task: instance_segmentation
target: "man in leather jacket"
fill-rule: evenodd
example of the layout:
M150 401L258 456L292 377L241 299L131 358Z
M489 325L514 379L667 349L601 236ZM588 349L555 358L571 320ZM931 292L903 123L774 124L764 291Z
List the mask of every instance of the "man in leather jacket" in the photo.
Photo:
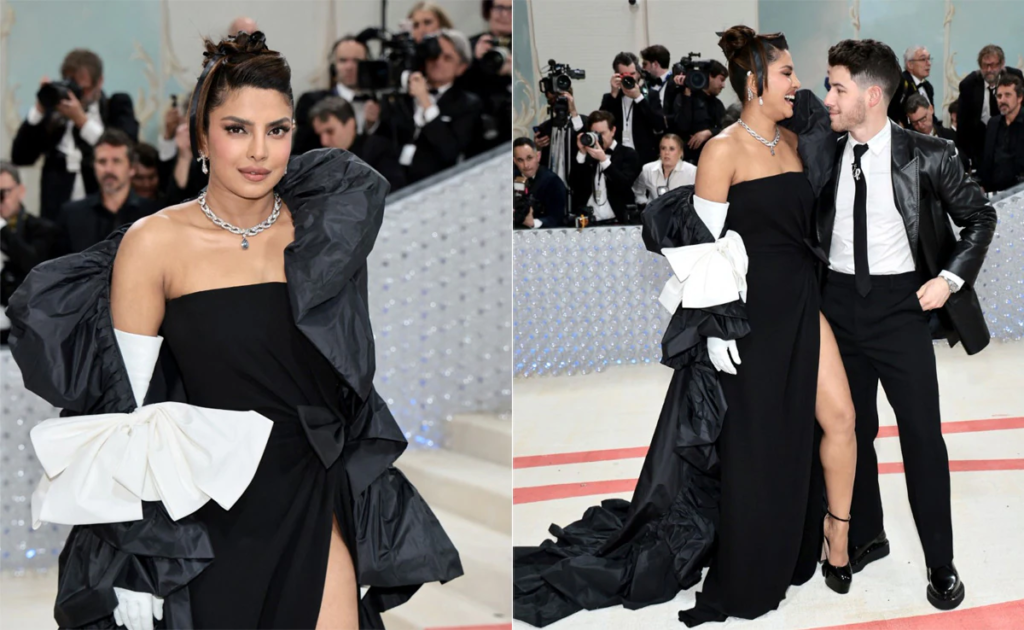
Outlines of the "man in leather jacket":
M932 337L946 339L952 346L961 341L969 355L981 351L990 337L974 287L996 227L996 214L976 184L966 177L953 141L908 132L889 120L886 111L901 78L895 53L882 42L846 40L829 49L829 91L826 101L834 131L849 133L838 140L831 184L821 194L816 233L830 263L821 308L832 326L842 354L857 415L858 456L849 541L854 572L890 553L883 528L877 459L872 442L878 433L877 390L880 381L896 413L910 501L928 567L927 597L934 607L946 610L960 605L966 592L954 566L948 457L941 431L938 384ZM961 227L958 241L948 221Z

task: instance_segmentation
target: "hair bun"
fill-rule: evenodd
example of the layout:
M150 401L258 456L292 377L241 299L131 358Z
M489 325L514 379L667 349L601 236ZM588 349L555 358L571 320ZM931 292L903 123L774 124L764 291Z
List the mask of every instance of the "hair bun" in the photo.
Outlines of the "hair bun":
M273 53L267 46L265 36L261 30L250 34L244 31L239 31L238 35L229 35L216 44L210 38L205 38L204 67L213 59L217 57L228 57L232 62L241 61L265 53Z
M756 32L750 27L743 25L738 25L730 28L722 34L718 44L725 56L727 60L731 62L738 53L752 43L757 36Z

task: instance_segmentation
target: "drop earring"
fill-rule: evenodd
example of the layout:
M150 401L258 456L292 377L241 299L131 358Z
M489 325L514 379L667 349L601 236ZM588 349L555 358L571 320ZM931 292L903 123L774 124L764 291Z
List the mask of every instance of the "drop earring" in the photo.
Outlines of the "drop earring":
M200 157L196 160L201 163L202 171L204 174L208 174L208 158L200 152Z
M760 106L763 106L763 97L759 97L758 100Z

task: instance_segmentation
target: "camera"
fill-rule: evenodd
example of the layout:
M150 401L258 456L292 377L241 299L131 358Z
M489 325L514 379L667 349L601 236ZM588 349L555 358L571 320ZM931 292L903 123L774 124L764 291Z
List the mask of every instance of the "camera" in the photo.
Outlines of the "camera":
M621 84L622 88L630 90L634 89L637 85L637 80L635 77L627 75L621 77Z
M54 81L42 85L37 93L37 98L46 113L54 111L61 101L68 99L70 94L73 93L79 101L83 101L83 92L80 86L72 79L65 79L61 81Z
M357 35L356 40L365 45L371 41L379 41L381 48L381 58L375 60L359 61L357 72L357 85L362 90L378 90L397 89L401 87L401 76L407 71L412 72L423 71L427 61L439 58L442 53L440 43L436 34L427 35L417 44L409 33L392 34L383 29L368 28Z
M498 75L508 59L511 55L512 42L511 37L498 37L492 36L493 47L489 50L480 58L479 63L482 70L489 75Z
M592 148L601 146L601 140L599 134L591 131L581 134L580 139L580 144L585 147Z
M685 75L684 86L693 90L702 90L708 87L709 81L709 61L696 60L694 59L700 57L700 53L690 52L681 59L679 63L673 65L672 70L673 75Z
M529 192L530 179L522 176L514 178L513 191L514 195L513 202L513 228L519 228L524 227L524 222L532 209L534 214L534 218L543 219L546 215L546 211L538 204L536 199Z
M567 93L571 86L573 79L582 80L586 78L585 71L580 69L573 69L567 64L558 64L553 60L549 60L546 72L547 76L540 80L540 90L544 93L562 94Z

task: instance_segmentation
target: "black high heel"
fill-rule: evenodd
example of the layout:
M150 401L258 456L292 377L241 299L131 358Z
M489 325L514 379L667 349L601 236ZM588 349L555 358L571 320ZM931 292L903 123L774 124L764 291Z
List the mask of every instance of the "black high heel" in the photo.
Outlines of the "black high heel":
M850 561L844 566L838 567L831 565L828 559L828 554L830 545L827 536L825 536L823 546L822 573L825 579L826 585L832 590L840 594L847 594L851 589L853 571ZM843 519L837 517L828 510L826 510L826 518L831 518L843 522L850 522L851 518Z

